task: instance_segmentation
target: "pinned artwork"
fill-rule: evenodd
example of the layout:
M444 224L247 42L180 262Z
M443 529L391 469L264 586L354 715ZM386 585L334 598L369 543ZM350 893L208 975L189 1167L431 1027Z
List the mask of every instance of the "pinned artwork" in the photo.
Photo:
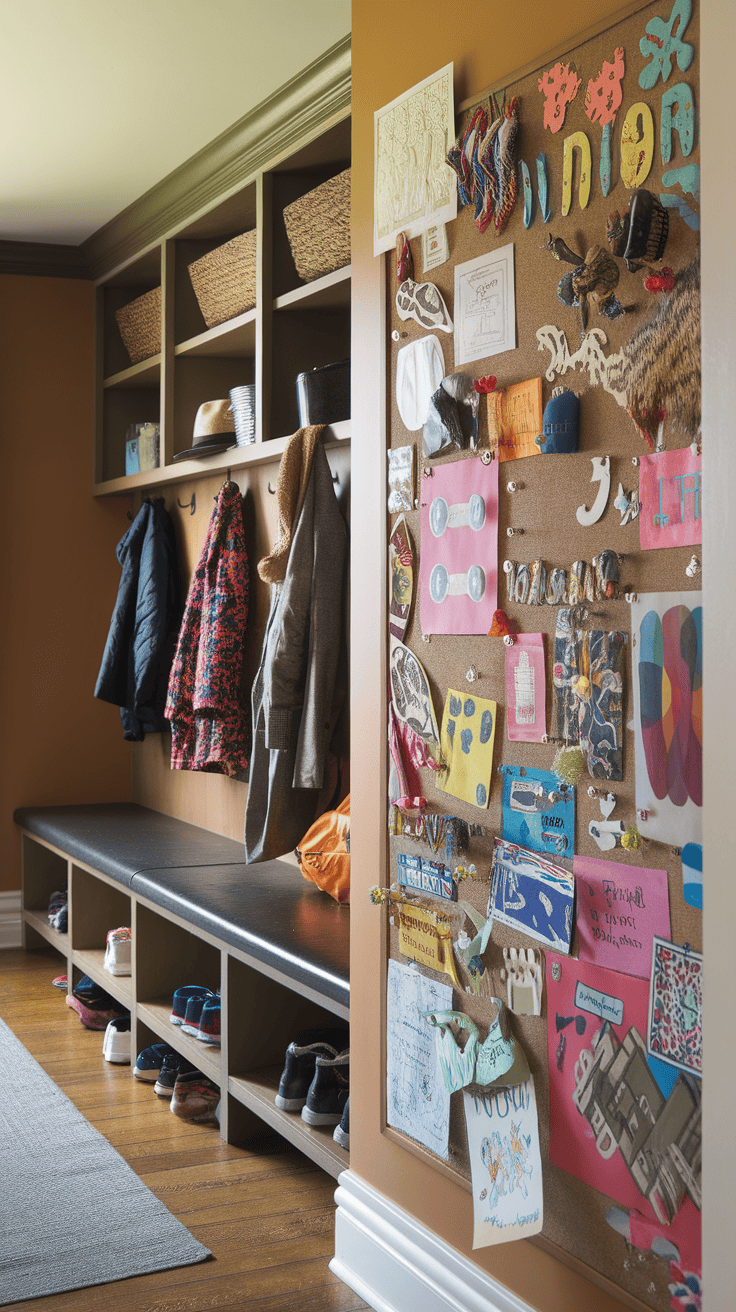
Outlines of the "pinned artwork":
M450 1097L445 1088L438 1066L434 1040L430 1031L418 1020L420 1011L445 1010L452 1007L452 987L422 975L416 970L389 959L387 987L387 1096L386 1117L389 1124L445 1159L448 1154Z
M534 214L534 195L528 166L524 161L520 161L520 169L524 201L524 210L523 219L525 228L529 228L533 222Z
M681 846L701 841L702 813L702 605L700 592L641 594L631 607L635 750L636 754L636 803L642 836Z
M464 917L468 918L476 931L472 939L465 929L465 918L454 940L454 944L457 957L469 976L471 986L465 990L480 996L484 984L488 979L483 954L487 947L492 927L492 920L484 916L471 903L459 899L458 906Z
M628 109L621 131L620 148L621 157L620 166L621 180L629 190L639 187L644 183L651 169L654 152L654 122L651 110L645 102L637 102Z
M449 688L447 693L442 723L441 746L444 769L438 773L437 783L441 790L477 807L486 808L489 803L497 709L496 702L478 697L471 697Z
M452 1011L423 1013L425 1021L435 1029L438 1061L447 1090L451 1093L473 1085L476 1092L485 1094L493 1089L511 1087L529 1078L529 1065L525 1054L509 1030L503 1002L500 998L489 998L490 1003L496 1006L496 1016L490 1023L487 1038L481 1042L480 1034L474 1022L464 1012ZM452 1023L468 1036L463 1050L458 1047Z
M425 742L437 747L439 733L426 672L415 654L397 639L390 637L389 676L393 709L398 719L404 723Z
M516 341L514 251L513 243L490 251L474 259L455 266L454 306L455 316L455 362L457 366L515 349Z
M548 856L572 856L574 848L575 826L575 789L558 781L552 773L528 767L503 766L503 810L502 814L503 836L506 841L540 852Z
M687 946L681 946L656 936L653 942L647 1037L647 1051L654 1057L681 1070L697 1076L702 1076L702 956Z
M575 98L582 83L574 66L560 61L538 78L538 89L544 97L544 127L554 134L563 127L568 106Z
M641 509L639 499L638 492L635 490L629 493L624 490L623 485L619 482L617 495L614 501L614 508L618 510L621 517L620 524L621 528L638 518Z
M638 1214L643 1223L664 1223L669 1240L684 1252L698 1243L700 1184L700 1081L681 1075L665 1098L650 1067L642 1034L646 1033L649 981L547 953L547 1001L550 1096L550 1162ZM560 1033L557 1018L582 1016L585 1025L571 1024Z
M457 888L451 871L441 862L435 862L413 854L399 853L397 857L397 875L399 884L422 894L426 894L450 901L457 901Z
M581 130L565 138L563 150L563 176L561 213L564 217L569 214L572 202L573 174L573 164L575 151L579 151L578 200L581 210L588 206L590 195L592 167L590 143L586 134Z
M596 245L589 248L584 257L572 251L562 238L550 236L547 247L556 259L576 266L572 272L563 276L558 285L557 296L566 306L579 308L583 333L587 328L590 303L597 307L598 313L612 320L624 313L624 308L614 293L620 279L620 272L615 260L601 247Z
M673 131L677 133L679 140L680 153L686 157L690 155L694 146L695 132L695 117L694 98L691 88L685 83L680 83L664 92L661 105L660 138L660 146L663 163L669 163L672 156L672 137Z
M403 639L410 613L413 593L413 552L411 538L403 513L395 524L389 540L389 627L391 635L399 640Z
M598 327L588 330L582 338L580 347L571 354L564 330L550 324L536 330L539 351L549 351L550 359L545 375L549 382L554 381L556 375L563 374L572 369L579 369L588 375L590 386L599 386L612 395L618 404L625 407L627 400L622 369L624 357L622 351L606 356L603 349L608 340L604 331Z
M407 278L397 289L396 306L398 317L403 321L411 319L426 329L437 329L449 333L453 332L453 324L442 295L434 284L427 281L419 283Z
M554 699L554 738L579 744L591 776L611 781L623 779L622 766L623 727L622 722L623 680L623 661L627 635L621 631L580 630L575 627L571 609L560 608L557 618L553 675Z
M684 901L690 906L699 909L703 908L703 889L702 846L698 843L687 843L683 849L681 858L682 866L683 890Z
M397 356L396 391L397 406L404 426L410 431L417 431L423 427L428 415L432 397L441 383L445 372L444 358L438 337L430 335L410 342L400 349Z
M374 113L374 256L392 248L399 232L404 231L409 238L417 236L431 224L447 223L457 215L457 194L453 174L444 159L455 134L454 120L453 67L450 63Z
M579 959L647 979L651 971L652 947L654 936L669 937L670 923L667 872L575 855L573 868L577 884L577 903L576 920L578 931Z
M435 468L431 479L424 481L421 514L422 553L420 564L420 606L422 633L487 634L497 605L498 462L486 466L479 457L447 463Z
M473 1249L481 1248L530 1236L539 1232L543 1223L543 1186L536 1103L533 1077L529 1077L525 1082L509 1089L502 1089L485 1097L464 1093L464 1108L473 1193L474 1218Z
M539 454L538 440L542 432L542 378L535 378L484 394L489 449L498 453L498 459L502 461Z
M599 487L594 501L589 509L584 505L579 506L576 512L576 517L581 526L592 526L602 517L607 505L610 489L610 457L592 457L593 471L591 478L592 483L599 483Z
M665 20L658 16L653 17L647 22L644 35L639 42L640 53L648 61L639 73L639 84L642 89L652 89L660 78L665 83L670 75L674 58L680 71L686 71L692 62L694 54L693 46L682 39L692 14L692 0L674 0L669 19Z
M640 482L639 499L642 509L639 517L641 549L646 550L676 546L700 545L702 541L702 458L688 447L675 450L643 455L640 459Z
M579 437L579 400L575 393L569 389L559 386L553 389L552 395L544 409L541 439L536 440L542 454L567 454L577 452Z
M432 224L422 232L421 239L422 270L424 274L445 263L449 258L449 246L446 226L443 222L438 224Z
M414 491L414 446L402 446L388 451L388 478L389 486L388 509L390 513L409 510L413 509Z
M455 967L452 945L452 935L451 919L445 912L421 906L416 901L392 895L390 906L394 922L398 930L398 948L403 955L436 972L449 974L456 988L461 988Z
M509 1009L519 1015L537 1016L541 1015L543 987L542 956L541 952L534 948L521 949L503 947L504 968L499 972L501 982L507 984L507 996Z
M535 853L504 840L495 839L491 888L487 914L500 923L518 931L558 951L568 953L571 945L575 888L573 875L563 868L555 865Z
M516 635L513 645L505 648L505 664L507 715L507 736L510 741L541 742L546 734L546 691L544 641L542 633Z
M602 194L607 197L611 186L611 157L610 144L611 128L623 97L622 83L625 71L624 51L620 46L615 49L613 62L604 61L600 70L596 77L589 80L585 99L585 113L592 122L600 122L602 129L599 172Z
M491 205L496 233L501 233L514 209L517 191L515 152L519 126L519 98L514 96L502 112L502 120L493 141L493 181L490 188L491 196Z

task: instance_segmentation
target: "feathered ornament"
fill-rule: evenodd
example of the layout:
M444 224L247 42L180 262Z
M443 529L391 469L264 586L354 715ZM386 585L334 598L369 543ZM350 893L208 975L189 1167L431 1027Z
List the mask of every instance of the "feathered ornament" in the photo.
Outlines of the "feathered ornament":
M514 207L517 191L517 176L515 155L519 124L519 113L520 97L514 97L505 111L504 117L493 143L493 149L495 184L495 193L493 197L493 206L495 213L495 227L498 234L503 230Z
M479 105L466 127L460 134L446 156L446 162L455 173L458 180L458 203L464 208L474 199L475 179L472 163L480 128L485 133L487 125L487 113L483 106Z

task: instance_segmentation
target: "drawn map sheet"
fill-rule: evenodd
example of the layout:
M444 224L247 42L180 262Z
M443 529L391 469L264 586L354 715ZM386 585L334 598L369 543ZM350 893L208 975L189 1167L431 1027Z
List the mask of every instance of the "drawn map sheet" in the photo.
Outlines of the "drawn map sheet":
M452 1009L452 986L438 983L393 960L389 960L387 990L387 1123L446 1159L448 1150L450 1096L445 1088L437 1060L433 1028L419 1015L420 1011L441 1011Z
M455 138L453 67L450 63L374 113L374 255L394 248L398 232L402 231L410 238L420 235L428 226L447 223L457 216L457 192L455 176L444 159Z
M463 1094L473 1192L474 1218L473 1249L507 1242L538 1233L543 1225L543 1191L536 1102L533 1077L522 1083L480 1098L469 1094Z

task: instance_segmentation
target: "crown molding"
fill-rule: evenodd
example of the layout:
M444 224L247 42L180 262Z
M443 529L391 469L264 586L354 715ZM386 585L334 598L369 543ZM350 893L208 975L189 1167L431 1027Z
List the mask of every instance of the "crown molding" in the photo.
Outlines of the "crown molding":
M296 145L322 132L331 119L337 122L349 112L351 91L350 58L350 37L345 38L180 166L87 239L77 248L92 277L100 278L177 230L244 185L258 170L290 153Z
M92 276L81 247L50 243L40 243L24 241L0 240L0 274L78 279L87 279Z

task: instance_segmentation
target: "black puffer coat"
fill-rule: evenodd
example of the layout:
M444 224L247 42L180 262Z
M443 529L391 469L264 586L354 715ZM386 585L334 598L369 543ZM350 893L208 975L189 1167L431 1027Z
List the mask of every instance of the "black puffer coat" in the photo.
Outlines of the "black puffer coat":
M146 734L169 728L164 713L169 675L178 634L182 611L174 527L163 500L144 500L135 519L117 547L117 558L123 570L95 692L95 697L119 706L125 739L140 742Z

